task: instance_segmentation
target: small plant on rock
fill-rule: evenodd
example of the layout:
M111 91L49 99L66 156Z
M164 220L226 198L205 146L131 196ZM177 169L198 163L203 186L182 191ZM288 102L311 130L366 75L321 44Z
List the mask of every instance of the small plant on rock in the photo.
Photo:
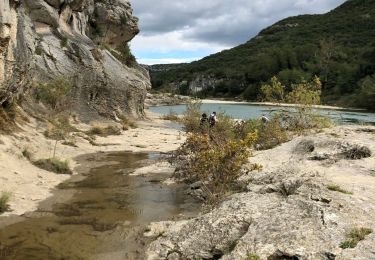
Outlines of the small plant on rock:
M26 148L24 148L22 152L22 154L27 160L31 160L32 153Z
M329 190L338 192L346 194L351 194L349 195L353 194L353 193L342 188L339 185L333 184L329 185L327 187Z
M247 260L260 260L261 259L257 254L253 253L248 253L247 256Z
M340 247L344 249L351 248L355 248L359 242L365 239L366 237L367 236L373 232L373 230L368 228L362 228L364 227L359 228L357 227L352 229L346 234L346 238L348 238L340 244Z

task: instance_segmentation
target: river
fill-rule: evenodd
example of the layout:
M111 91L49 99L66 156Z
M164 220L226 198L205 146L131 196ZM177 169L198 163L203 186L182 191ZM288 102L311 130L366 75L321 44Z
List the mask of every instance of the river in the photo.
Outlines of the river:
M273 113L282 110L286 110L293 111L295 108L277 106L259 105L231 103L203 103L201 107L202 111L209 113L214 111L219 112L224 112L228 115L234 118L243 120L259 118L264 115L269 116ZM341 109L343 110L323 109L314 109L319 113L323 115L328 116L338 123L345 124L370 124L375 125L375 113L358 110L349 110ZM169 106L154 106L149 108L151 112L162 114L164 115L173 112L181 115L186 109L186 105L173 105Z

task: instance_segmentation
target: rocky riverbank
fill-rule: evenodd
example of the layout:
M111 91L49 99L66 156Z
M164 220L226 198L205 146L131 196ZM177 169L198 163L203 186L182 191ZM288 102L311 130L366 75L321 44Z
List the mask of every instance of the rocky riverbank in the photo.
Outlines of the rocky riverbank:
M146 96L145 105L146 107L164 105L172 105L185 104L189 102L192 98L188 96L177 95L168 93L153 94L149 93Z
M147 253L148 259L312 259L375 259L374 247L375 243L375 201L375 158L373 154L375 150L375 127L341 126L298 138L271 150L256 152L251 162L263 165L262 172L252 172L240 178L246 188L244 192L232 195L210 212L191 220L176 222L153 223L147 235L157 238L148 248Z

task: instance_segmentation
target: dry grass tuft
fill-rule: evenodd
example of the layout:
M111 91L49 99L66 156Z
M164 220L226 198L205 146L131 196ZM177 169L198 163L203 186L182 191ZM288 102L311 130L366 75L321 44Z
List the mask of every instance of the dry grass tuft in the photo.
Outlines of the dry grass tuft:
M2 192L0 196L0 213L3 213L9 210L9 206L8 204L11 198L12 194L9 192Z
M95 126L86 132L87 135L94 136L99 136L106 137L112 135L121 135L121 129L115 126L99 127L101 126Z
M56 158L50 158L48 159L41 159L37 161L33 162L34 165L42 169L49 171L54 172L58 174L69 174L69 175L73 174L72 170L70 169L69 164L66 160L64 161L60 160Z
M340 192L340 193L352 195L353 193L342 188L339 185L333 184L329 185L328 184L327 189L328 189L332 191Z
M340 247L343 249L351 248L355 248L359 242L365 239L366 237L367 236L373 232L373 230L368 228L362 228L364 227L359 228L358 227L351 229L346 235L346 240L340 244Z

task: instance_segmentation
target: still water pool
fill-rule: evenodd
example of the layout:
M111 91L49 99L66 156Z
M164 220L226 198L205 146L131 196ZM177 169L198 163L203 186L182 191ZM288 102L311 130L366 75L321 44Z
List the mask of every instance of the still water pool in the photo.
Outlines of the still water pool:
M178 219L183 216L188 217L198 214L201 205L184 192L186 188L182 185L165 185L161 182L167 178L169 174L152 174L148 176L133 176L129 174L146 162L157 160L158 154L150 154L121 152L86 155L77 159L83 167L88 170L60 185L52 198L42 203L36 212L32 212L20 217L8 217L0 218L0 259L99 259L143 259L144 247L149 241L141 235L145 232L149 222Z

